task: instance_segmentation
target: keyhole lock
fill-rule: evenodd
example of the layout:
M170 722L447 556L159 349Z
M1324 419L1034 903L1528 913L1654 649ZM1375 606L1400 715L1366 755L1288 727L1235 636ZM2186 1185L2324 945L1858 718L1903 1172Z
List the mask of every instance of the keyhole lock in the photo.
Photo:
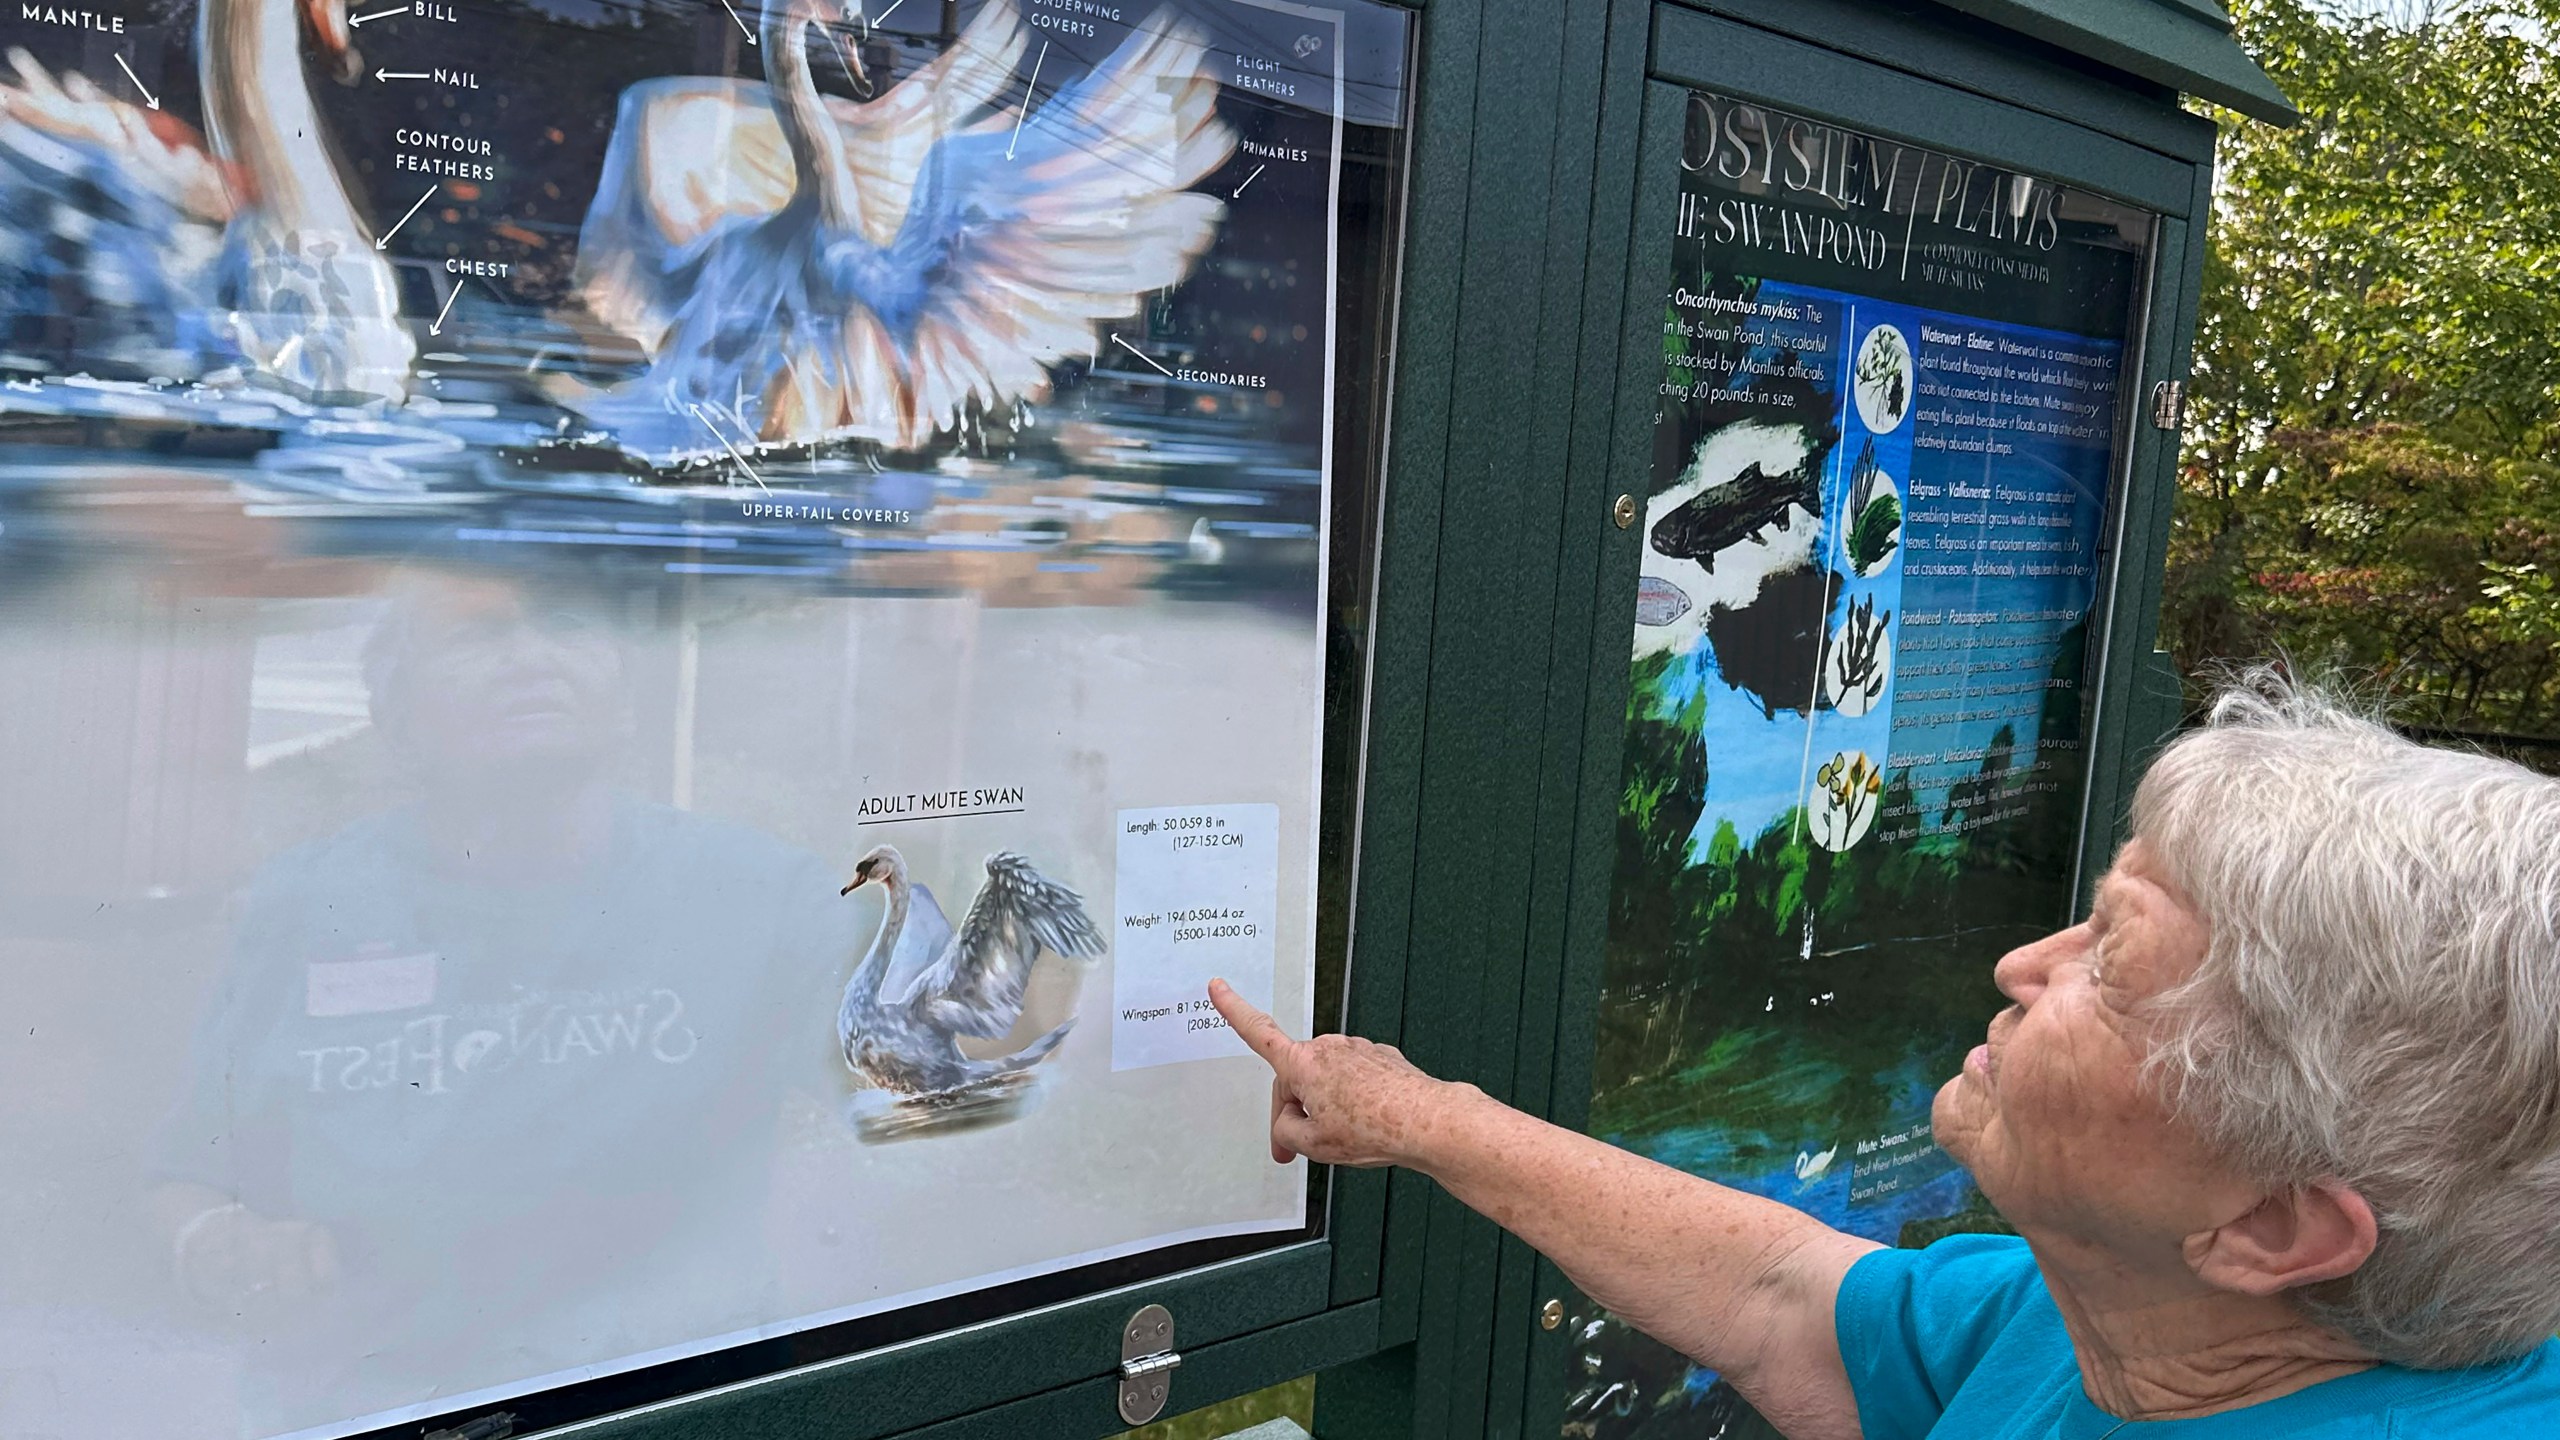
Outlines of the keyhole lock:
M1637 518L1638 510L1634 497L1630 494L1623 493L1615 499L1612 512L1616 525L1623 530L1631 527Z

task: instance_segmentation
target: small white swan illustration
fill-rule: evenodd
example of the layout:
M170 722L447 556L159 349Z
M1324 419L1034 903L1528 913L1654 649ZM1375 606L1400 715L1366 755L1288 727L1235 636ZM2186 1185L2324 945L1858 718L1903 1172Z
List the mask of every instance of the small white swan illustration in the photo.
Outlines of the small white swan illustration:
M1840 1147L1836 1144L1818 1154L1800 1151L1794 1161L1794 1172L1799 1182L1809 1182L1823 1176L1831 1166Z

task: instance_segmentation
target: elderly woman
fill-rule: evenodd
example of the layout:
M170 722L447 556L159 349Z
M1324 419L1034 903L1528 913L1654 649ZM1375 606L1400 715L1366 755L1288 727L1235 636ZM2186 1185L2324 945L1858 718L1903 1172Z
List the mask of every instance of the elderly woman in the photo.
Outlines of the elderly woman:
M1390 1048L1336 1035L1295 1043L1220 983L1212 996L1276 1074L1271 1150L1331 1163L1414 1167L1552 1257L1595 1299L1726 1376L1791 1438L2011 1440L2560 1436L2560 1072L2560 784L2491 758L2421 748L2315 694L2266 684L2224 696L2209 727L2170 746L2138 790L2132 832L2082 923L2001 958L1995 980L2011 1001L1935 1100L1935 1130L2021 1237L1955 1237L1921 1251L1879 1249L1786 1208L1651 1163L1419 1073Z

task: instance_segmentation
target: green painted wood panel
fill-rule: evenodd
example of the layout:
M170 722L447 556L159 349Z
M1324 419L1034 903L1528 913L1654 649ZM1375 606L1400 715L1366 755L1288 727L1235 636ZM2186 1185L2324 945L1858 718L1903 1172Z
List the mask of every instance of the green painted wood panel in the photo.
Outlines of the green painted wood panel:
M1660 78L1706 90L1755 99L1873 133L1900 134L1922 124L1929 146L2049 177L2164 214L2185 215L2193 202L2192 163L2129 145L2090 127L2004 104L1964 104L1968 97L1933 81L1857 61L1848 56L1666 3L1656 9L1653 73Z
M2102 62L2270 123L2291 124L2299 117L2292 104L2227 34L2227 21L2217 27L2183 3L2147 3L2143 0L1940 0L1944 4L2022 33L2051 41Z
M1688 0L1692 7L1921 77L2100 131L2184 160L2209 159L2215 138L2211 123L2180 108L2175 89L2103 67L2082 56L1969 17L1911 7L1882 7L1865 0Z
M1176 1315L1178 1344L1208 1346L1279 1329L1325 1311L1332 1265L1325 1244L1315 1243L1229 1263L1125 1291L1104 1294L947 1335L837 1360L552 1432L592 1440L869 1440L973 1412L1014 1397L1073 1384L1117 1368L1120 1328L1141 1304L1163 1303ZM1099 1437L1120 1428L1116 1423L1083 1433Z

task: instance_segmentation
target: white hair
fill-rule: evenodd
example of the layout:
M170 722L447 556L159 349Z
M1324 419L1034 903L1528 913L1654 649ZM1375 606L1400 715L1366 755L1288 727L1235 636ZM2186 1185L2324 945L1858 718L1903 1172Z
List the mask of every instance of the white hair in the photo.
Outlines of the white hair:
M2271 1187L2335 1177L2367 1199L2380 1225L2374 1254L2352 1275L2293 1293L2307 1314L2395 1364L2444 1369L2519 1355L2560 1331L2560 783L2496 758L2417 745L2338 700L2260 669L2220 695L2207 726L2174 742L2150 769L2133 802L2132 833L2210 932L2208 955L2192 978L2156 999L2152 1074L2166 1097L2232 1162Z

